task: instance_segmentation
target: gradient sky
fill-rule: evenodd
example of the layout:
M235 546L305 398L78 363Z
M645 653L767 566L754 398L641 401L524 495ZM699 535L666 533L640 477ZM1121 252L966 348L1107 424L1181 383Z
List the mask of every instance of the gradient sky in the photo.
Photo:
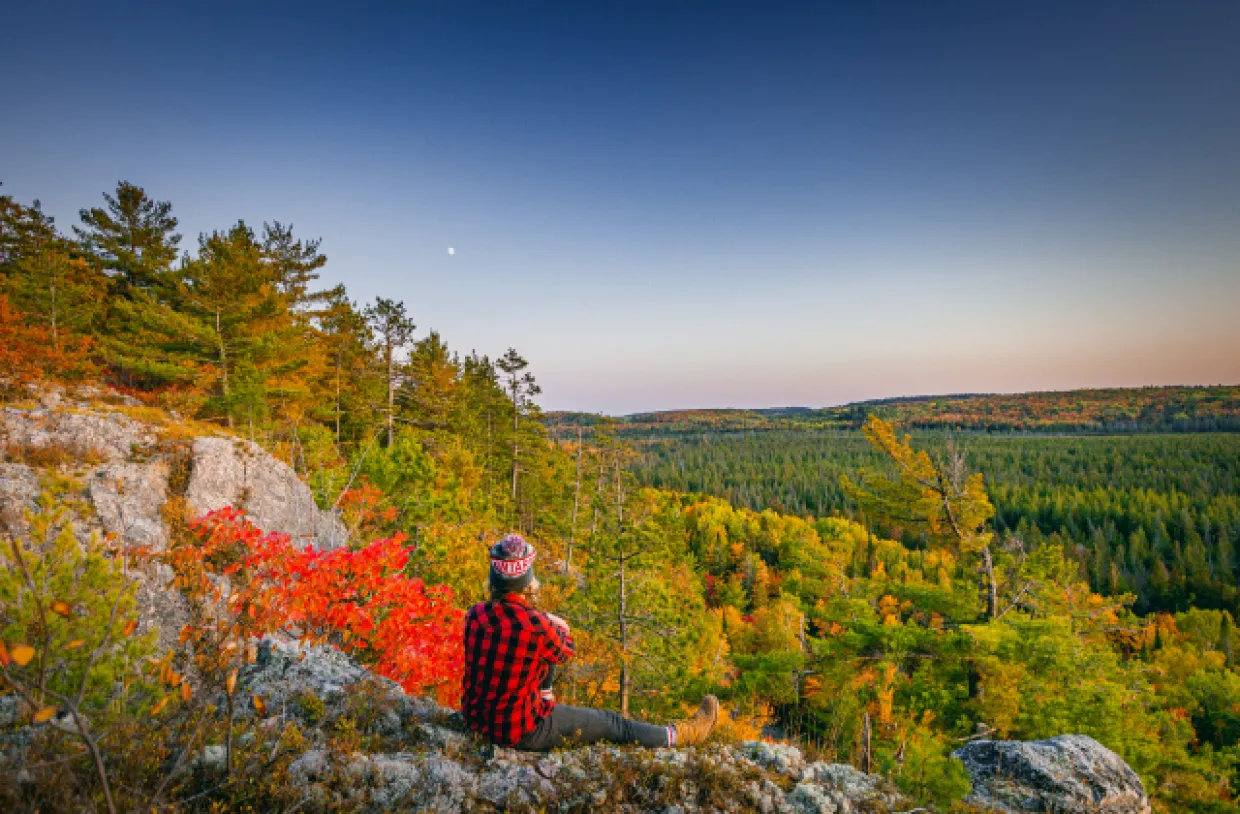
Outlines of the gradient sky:
M200 231L278 219L323 242L326 283L345 282L358 301L380 294L405 300L421 329L438 329L455 349L499 355L511 344L530 359L546 407L615 413L684 407L824 405L903 394L1240 381L1240 2L879 2L875 3L495 2L420 3L21 3L0 10L0 47L8 63L0 90L0 182L21 201L39 198L65 230L122 178L173 204L188 248Z

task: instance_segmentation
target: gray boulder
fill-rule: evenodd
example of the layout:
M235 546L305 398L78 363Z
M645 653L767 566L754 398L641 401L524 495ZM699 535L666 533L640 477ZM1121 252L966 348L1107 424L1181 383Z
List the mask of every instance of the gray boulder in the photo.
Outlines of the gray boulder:
M193 511L203 513L230 506L244 509L253 523L266 531L276 531L288 534L299 547L309 543L322 550L329 550L346 544L348 536L347 529L335 514L318 508L310 490L289 466L250 442L235 438L201 437L194 440L190 479L185 496Z
M105 533L114 534L127 543L160 550L167 546L167 536L161 509L167 498L168 486L168 467L163 461L143 464L129 463L110 464L100 467L91 472L87 482L87 493Z
M1091 814L1149 814L1151 807L1140 778L1120 757L1093 739L1083 735L1063 735L1041 741L974 741L952 753L964 764L972 779L973 791L965 801L995 812L1087 812Z

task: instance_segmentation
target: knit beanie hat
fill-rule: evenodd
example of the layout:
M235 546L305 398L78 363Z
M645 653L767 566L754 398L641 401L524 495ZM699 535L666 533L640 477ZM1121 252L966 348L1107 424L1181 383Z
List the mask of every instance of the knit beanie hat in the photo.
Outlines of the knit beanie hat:
M493 589L507 593L521 592L535 580L533 564L536 554L534 547L518 534L510 534L490 548L491 565L489 580Z

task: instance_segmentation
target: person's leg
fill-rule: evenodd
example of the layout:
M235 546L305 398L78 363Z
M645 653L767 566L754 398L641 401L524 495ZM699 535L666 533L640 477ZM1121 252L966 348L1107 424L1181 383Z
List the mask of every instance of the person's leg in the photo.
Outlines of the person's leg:
M533 732L529 733L518 743L516 748L531 751L546 751L565 745L586 745L601 742L624 744L636 744L648 747L666 747L671 745L670 727L652 725L625 718L614 712L558 704L539 724Z

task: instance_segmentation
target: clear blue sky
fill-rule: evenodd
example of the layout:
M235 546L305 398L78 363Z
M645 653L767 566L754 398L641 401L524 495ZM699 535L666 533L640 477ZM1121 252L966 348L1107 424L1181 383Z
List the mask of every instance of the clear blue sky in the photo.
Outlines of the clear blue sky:
M820 405L899 394L1240 381L1240 2L879 2L875 3L505 2L420 3L21 3L0 11L0 45L8 65L0 91L0 182L21 201L39 198L64 229L124 178L173 203L189 248L200 231L278 219L323 242L326 282L344 281L359 301L381 294L405 300L421 329L437 328L454 348L498 355L512 344L530 359L547 407L617 413L674 407Z

